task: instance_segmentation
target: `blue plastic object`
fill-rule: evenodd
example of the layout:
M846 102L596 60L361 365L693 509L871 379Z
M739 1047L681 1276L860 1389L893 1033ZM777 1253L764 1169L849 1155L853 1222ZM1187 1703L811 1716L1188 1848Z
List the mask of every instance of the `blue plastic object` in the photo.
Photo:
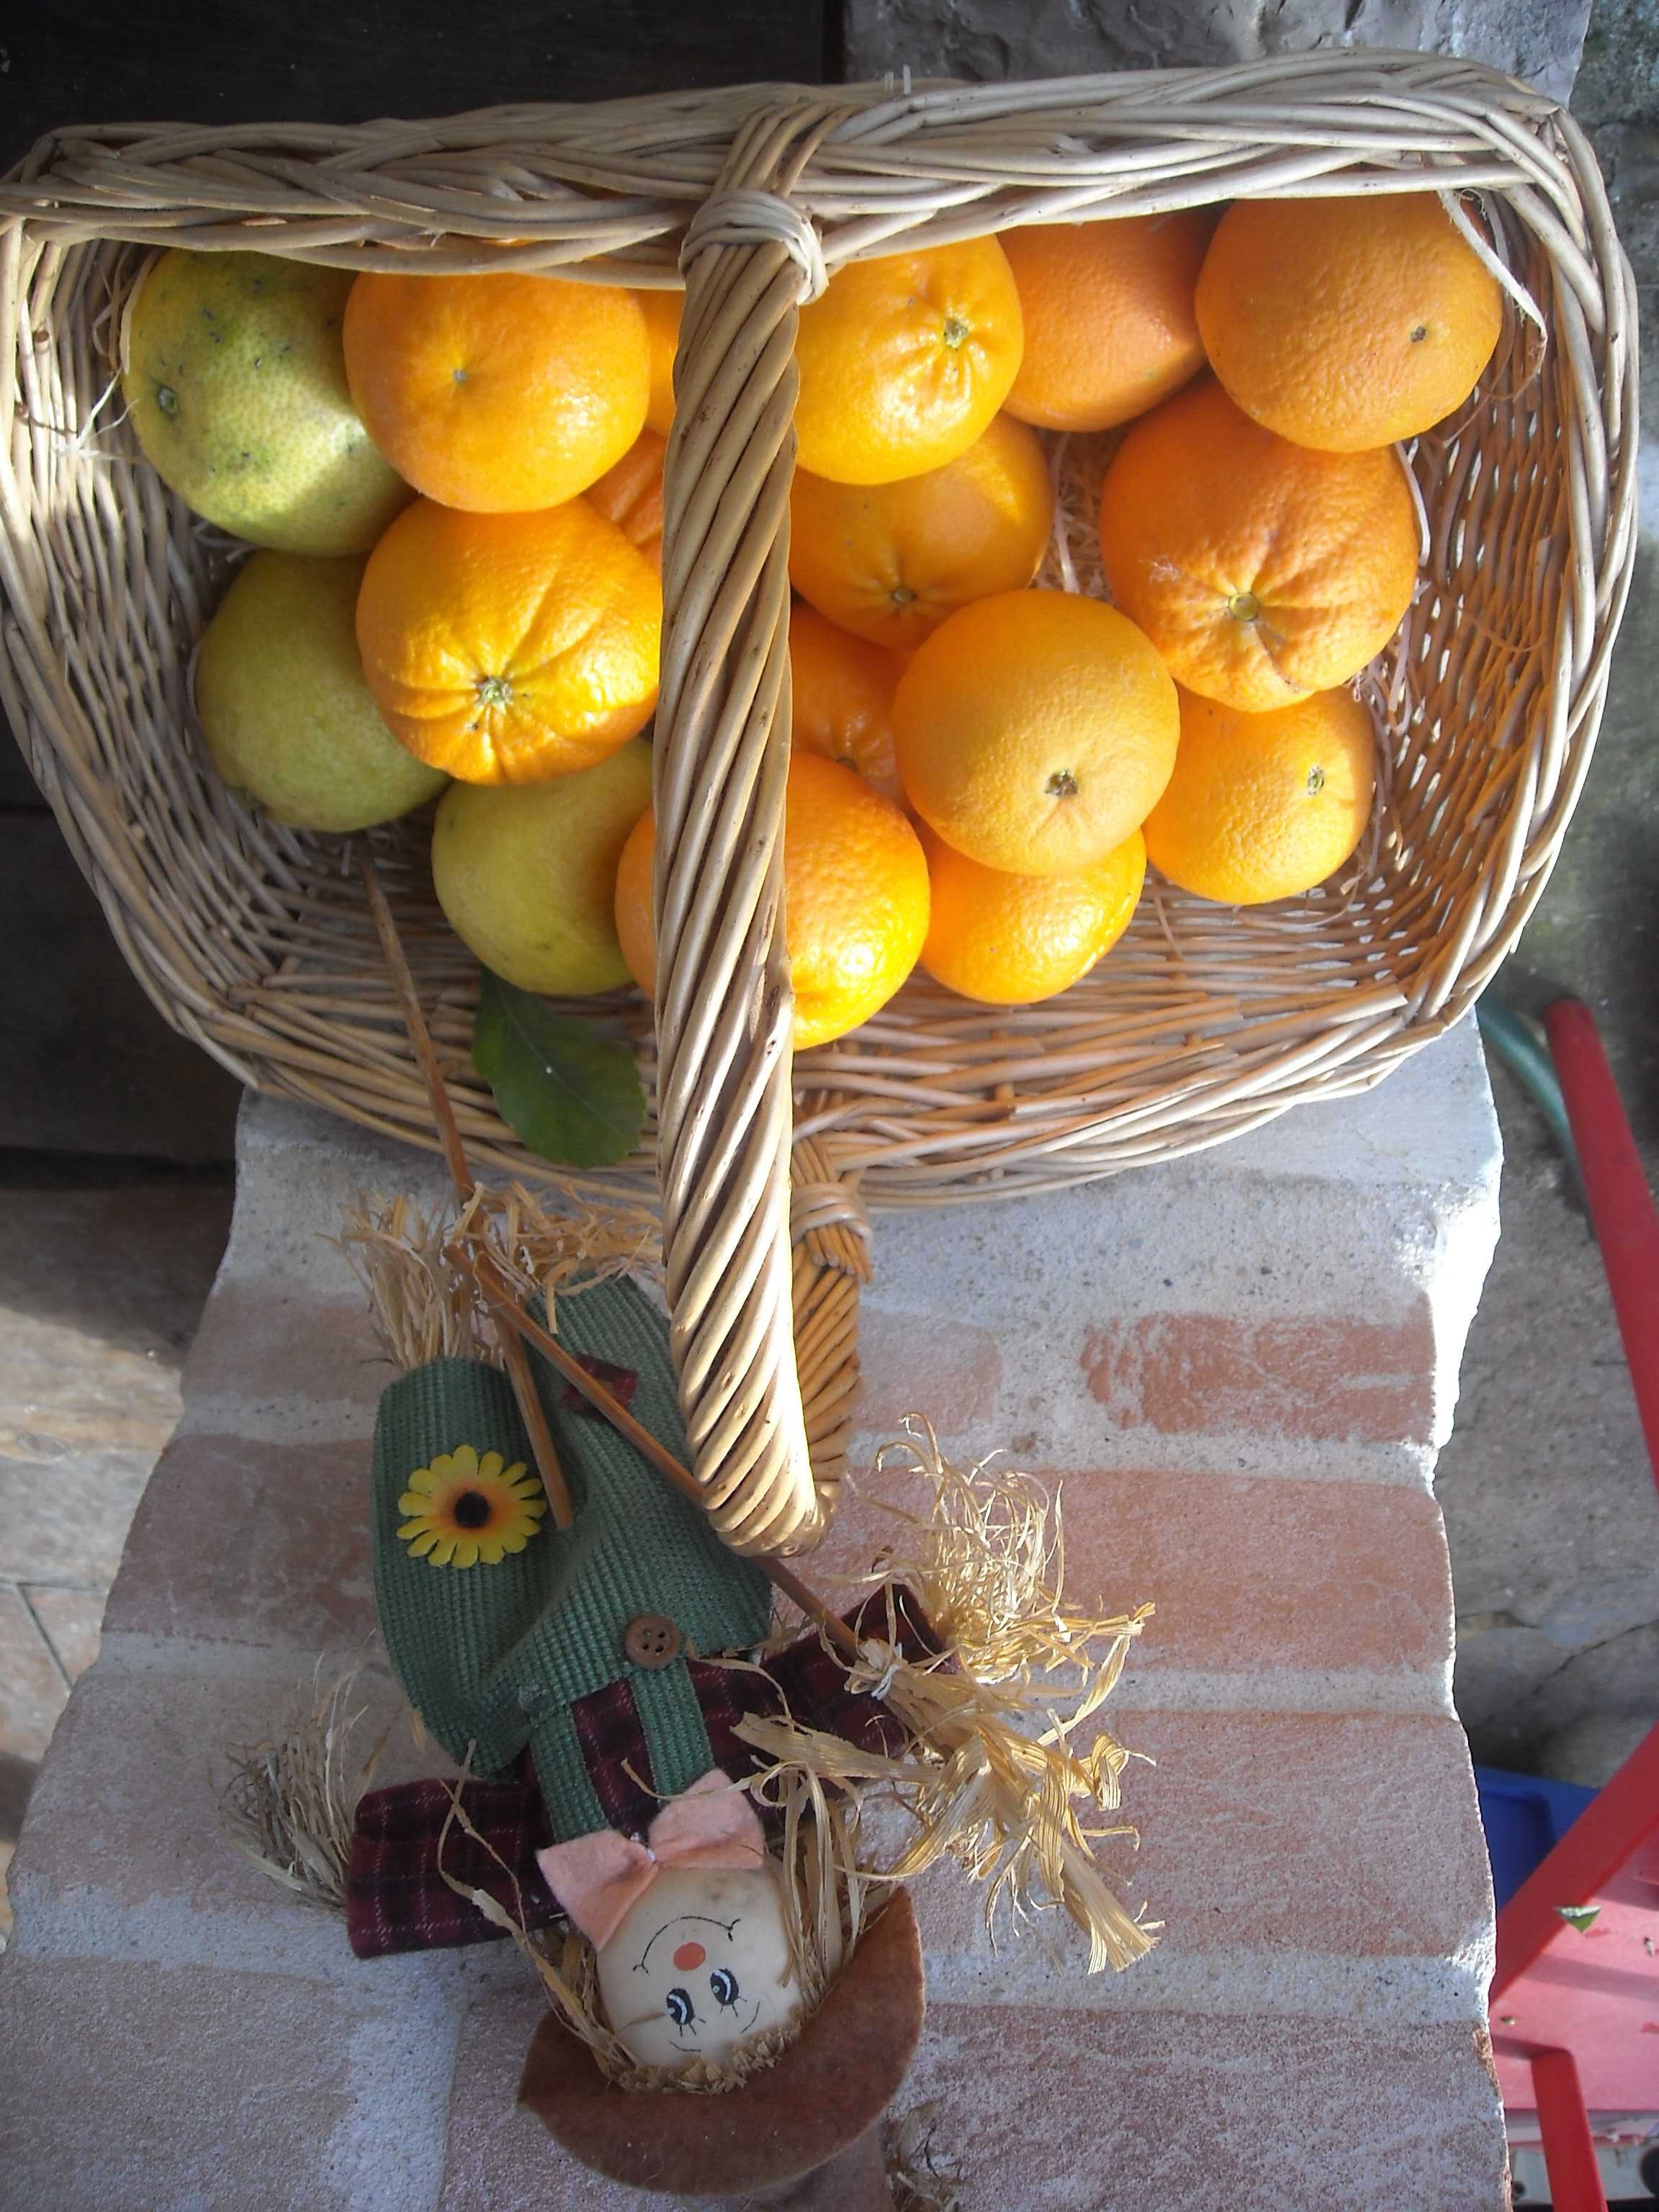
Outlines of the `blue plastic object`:
M1501 1909L1571 1826L1596 1793L1593 1789L1476 1765L1474 1769L1481 1818L1486 1832L1497 1906Z

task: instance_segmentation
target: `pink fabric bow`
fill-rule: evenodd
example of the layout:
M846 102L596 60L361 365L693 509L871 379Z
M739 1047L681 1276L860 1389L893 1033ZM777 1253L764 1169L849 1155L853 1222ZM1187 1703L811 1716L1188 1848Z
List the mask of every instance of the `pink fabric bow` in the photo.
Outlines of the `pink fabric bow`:
M537 1863L560 1905L597 1948L604 1947L635 1904L665 1869L674 1866L756 1870L764 1863L765 1847L762 1827L747 1794L719 1769L711 1769L679 1796L670 1800L652 1824L645 1844L608 1827L538 1852Z

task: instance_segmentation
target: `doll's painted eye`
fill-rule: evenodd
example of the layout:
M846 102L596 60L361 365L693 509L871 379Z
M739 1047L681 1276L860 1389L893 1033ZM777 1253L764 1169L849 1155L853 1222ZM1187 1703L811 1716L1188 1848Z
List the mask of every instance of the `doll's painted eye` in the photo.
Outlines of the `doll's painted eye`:
M737 1977L727 1969L722 1968L714 1971L710 1976L710 1990L720 2007L729 2008L734 2005L739 1994L739 1985Z
M683 1988L677 1987L668 1990L665 2000L665 2008L671 2018L677 2026L684 2027L693 2022L696 2017L692 2000L689 1992Z

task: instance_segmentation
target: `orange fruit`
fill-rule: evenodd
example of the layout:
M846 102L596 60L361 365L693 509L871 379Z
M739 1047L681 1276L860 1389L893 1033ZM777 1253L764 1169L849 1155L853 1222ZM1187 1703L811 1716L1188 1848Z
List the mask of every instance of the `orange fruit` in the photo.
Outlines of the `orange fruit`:
M1166 785L1174 763L1179 722L1175 686L1147 639L1121 611L1091 599L1060 592L1030 591L990 597L956 611L920 647L900 680L894 708L900 775L909 802L948 845L992 869L1042 876L1078 873L1101 860L1138 828Z
M995 238L984 238L849 264L834 274L823 296L800 309L796 349L800 386L795 415L799 466L838 483L882 483L942 466L975 442L1002 404L1018 368L1023 336L1018 297L1006 257Z
M791 757L786 802L784 866L786 934L794 996L794 1044L799 1051L829 1042L860 1025L891 998L912 971L927 933L929 900L927 865L915 832L901 811L848 769L811 753L795 751ZM623 957L636 982L649 994L653 988L656 963L651 890L655 837L653 814L638 822L623 848L617 872L616 921Z
M1063 876L1024 876L993 870L957 852L924 827L921 835L930 871L931 917L920 963L937 981L967 998L994 1005L1029 1004L1062 992L1091 969L1124 932L1134 911L1145 877L1146 850L1139 830L1084 872Z
M835 627L807 605L797 602L791 612L792 744L852 769L890 800L901 800L892 729L892 703L900 671L893 654Z
M1036 432L1000 414L966 451L942 467L893 483L855 486L798 471L792 489L791 577L797 589L831 621L878 644L902 648L917 646L951 611L975 599L1024 586L1036 574L1052 528L1054 498L1047 461Z
M642 728L656 703L661 615L660 584L642 555L581 499L534 514L474 515L418 501L403 513L370 555L357 605L356 631L367 680L387 725L416 757L468 783L534 783L596 764Z
M375 445L416 489L447 506L490 514L539 510L567 501L589 487L628 452L644 425L650 375L645 320L634 294L622 289L513 273L413 276L369 272L357 277L347 301L343 326L344 355L351 396Z
M1060 431L1097 431L1126 422L1173 393L1204 368L1205 355L1194 309L1194 293L1214 222L1213 210L1198 210L1162 215L1012 228L1000 237L1018 289L1024 328L1024 357L1006 404L1011 413L1030 423Z
M1100 516L1101 550L1112 598L1147 634L1181 684L1244 712L1262 712L1349 681L1386 643L1410 605L1417 574L1419 526L1402 465L1392 448L1353 454L1320 453L1291 443L1249 420L1216 383L1206 379L1131 427L1103 481Z
M1347 690L1331 690L1267 714L1246 714L1187 692L1181 695L1181 736L1174 775L1144 828L1149 858L1174 884L1207 898L1240 906L1294 896L1326 880L1352 855L1369 821L1375 788L1375 746L1371 720L1365 708Z
M660 576L664 521L663 478L665 439L647 428L619 462L590 488L586 495L589 506L619 529L643 553Z
M1341 198L1239 201L1222 217L1196 290L1198 319L1211 362L1231 398L1253 418L1297 443L1330 452L1358 452L1418 435L1466 401L1493 353L1502 325L1502 290L1431 191Z
M652 289L635 294L645 319L649 362L649 393L646 417L647 426L665 440L675 413L673 368L678 347L684 298L683 291Z

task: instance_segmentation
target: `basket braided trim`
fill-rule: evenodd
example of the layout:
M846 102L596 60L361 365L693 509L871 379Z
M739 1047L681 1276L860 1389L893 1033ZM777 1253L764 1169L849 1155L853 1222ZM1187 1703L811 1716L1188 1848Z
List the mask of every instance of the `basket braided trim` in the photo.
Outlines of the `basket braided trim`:
M829 1309L787 1281L787 992L775 949L783 531L788 331L799 294L848 258L1016 223L1175 209L1242 195L1427 190L1478 192L1511 297L1504 343L1468 408L1407 454L1425 520L1425 578L1402 630L1362 682L1378 727L1381 793L1370 837L1343 879L1282 905L1233 914L1156 884L1110 960L1061 998L1028 1010L975 1008L918 978L870 1024L794 1067L795 1131L878 1204L958 1202L1064 1185L1224 1140L1298 1102L1363 1089L1466 1012L1537 903L1587 770L1634 550L1635 296L1592 155L1571 118L1529 90L1470 64L1419 55L1312 53L1227 69L834 96L773 88L343 129L121 127L60 133L0 187L0 289L15 367L0 390L1 691L36 773L133 969L167 1018L248 1081L429 1144L425 1101L347 849L250 817L206 767L188 704L188 662L235 550L196 523L142 465L112 389L123 307L154 246L252 247L350 266L537 268L611 281L673 285L689 224L694 252L667 496L672 694L660 722L663 1003L617 1002L666 1106L632 1171L660 1164L675 1220L677 1299L705 1473L743 1461L750 1492L717 1495L738 1541L805 1543L820 1525L801 1467L819 1412L839 1403L834 1370L789 1352L784 1316ZM476 975L435 912L419 820L370 837L479 1164L534 1173L467 1065ZM1045 581L1099 590L1091 520L1100 441L1073 439L1053 451L1066 518Z
M693 1462L717 1528L737 1549L796 1549L815 1534L818 1516L793 1344L793 1285L788 1226L793 1000L781 923L783 807L789 753L788 517L794 454L796 302L823 271L777 232L785 194L837 112L823 100L781 114L762 109L740 129L700 244L696 223L686 242L686 295L665 498L663 674L654 750L658 1164L672 1340Z

